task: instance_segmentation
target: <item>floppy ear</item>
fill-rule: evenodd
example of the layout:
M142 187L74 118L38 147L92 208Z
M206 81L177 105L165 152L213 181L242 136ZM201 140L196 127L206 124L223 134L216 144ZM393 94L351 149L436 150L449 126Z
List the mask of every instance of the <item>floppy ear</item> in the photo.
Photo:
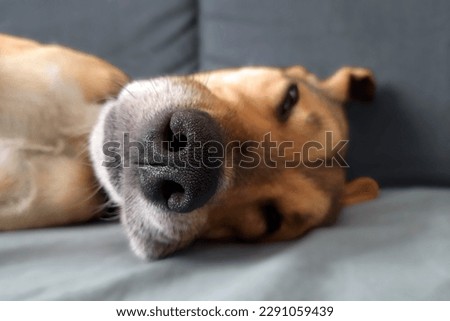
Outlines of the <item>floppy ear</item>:
M343 67L330 77L323 82L323 88L329 93L331 97L339 101L346 102L352 100L366 102L372 101L375 95L375 79L373 74L369 69L352 67Z
M379 190L379 186L377 182L373 179L368 177L361 177L346 183L343 194L341 199L341 203L345 206L356 204L361 202L368 201L374 199L378 196Z

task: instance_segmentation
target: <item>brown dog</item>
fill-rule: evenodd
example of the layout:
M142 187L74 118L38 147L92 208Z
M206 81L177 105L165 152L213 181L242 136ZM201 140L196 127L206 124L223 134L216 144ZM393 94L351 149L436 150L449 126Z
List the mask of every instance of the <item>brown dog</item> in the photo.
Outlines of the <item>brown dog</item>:
M345 143L349 136L343 104L351 99L372 100L375 88L372 72L361 68L343 68L323 82L299 66L285 68L251 67L215 71L180 77L166 77L130 83L120 91L128 78L114 67L96 58L57 46L44 46L28 40L0 36L0 123L0 230L65 224L88 220L100 212L104 204L86 154L86 138L91 130L90 153L97 178L112 200L120 206L122 219L134 251L143 258L165 256L199 238L208 239L258 241L286 240L298 237L314 227L334 222L342 206L371 199L377 196L378 186L372 179L366 177L345 183ZM117 94L117 98L108 100L98 117L101 103Z

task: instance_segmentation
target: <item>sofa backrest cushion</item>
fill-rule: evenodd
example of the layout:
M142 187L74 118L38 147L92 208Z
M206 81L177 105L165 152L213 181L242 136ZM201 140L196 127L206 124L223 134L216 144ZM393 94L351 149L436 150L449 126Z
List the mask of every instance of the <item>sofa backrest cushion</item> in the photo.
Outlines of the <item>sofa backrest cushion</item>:
M196 0L132 0L115 1L105 0L63 0L27 1L3 0L0 3L0 32L31 38L43 42L53 42L68 46L94 54L106 59L121 68L131 76L140 78L170 73L190 73L196 70L198 66L197 51L198 47L197 12Z
M349 110L351 137L349 155L350 177L368 175L377 179L384 185L415 184L450 185L450 35L450 2L445 0L427 2L420 0L381 1L377 0L335 0L331 1L267 0L201 0L200 5L200 65L203 70L240 65L281 65L301 64L324 78L342 65L366 66L374 70L378 81L378 91L375 103L368 107L351 103Z

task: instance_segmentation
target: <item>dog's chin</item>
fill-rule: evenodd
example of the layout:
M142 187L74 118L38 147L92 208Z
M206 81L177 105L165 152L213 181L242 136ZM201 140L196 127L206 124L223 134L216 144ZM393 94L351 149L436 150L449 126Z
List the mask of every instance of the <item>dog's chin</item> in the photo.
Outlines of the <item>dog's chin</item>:
M121 209L121 219L129 239L131 248L136 255L144 259L154 259L164 257L191 244L198 236L206 221L207 214L201 212L205 209L200 209L184 214L168 212L152 204L138 193L131 188L126 193L124 204Z
M137 232L134 225L129 225L125 224L127 234L129 239L129 243L132 250L138 257L144 260L151 260L164 258L177 251L186 247L192 243L193 239L185 240L180 240L168 238L158 234L164 234L150 229Z

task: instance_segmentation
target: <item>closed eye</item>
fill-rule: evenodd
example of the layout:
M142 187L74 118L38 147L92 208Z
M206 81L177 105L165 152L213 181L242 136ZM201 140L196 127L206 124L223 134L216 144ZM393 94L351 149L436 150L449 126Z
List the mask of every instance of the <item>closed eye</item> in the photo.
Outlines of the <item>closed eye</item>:
M277 231L281 226L283 220L283 216L279 211L274 201L270 200L266 202L261 206L261 212L266 224L266 229L265 234L271 234Z
M299 90L297 84L291 84L288 88L281 104L278 106L276 114L277 117L280 122L286 122L290 115L293 108L297 103L299 100Z

